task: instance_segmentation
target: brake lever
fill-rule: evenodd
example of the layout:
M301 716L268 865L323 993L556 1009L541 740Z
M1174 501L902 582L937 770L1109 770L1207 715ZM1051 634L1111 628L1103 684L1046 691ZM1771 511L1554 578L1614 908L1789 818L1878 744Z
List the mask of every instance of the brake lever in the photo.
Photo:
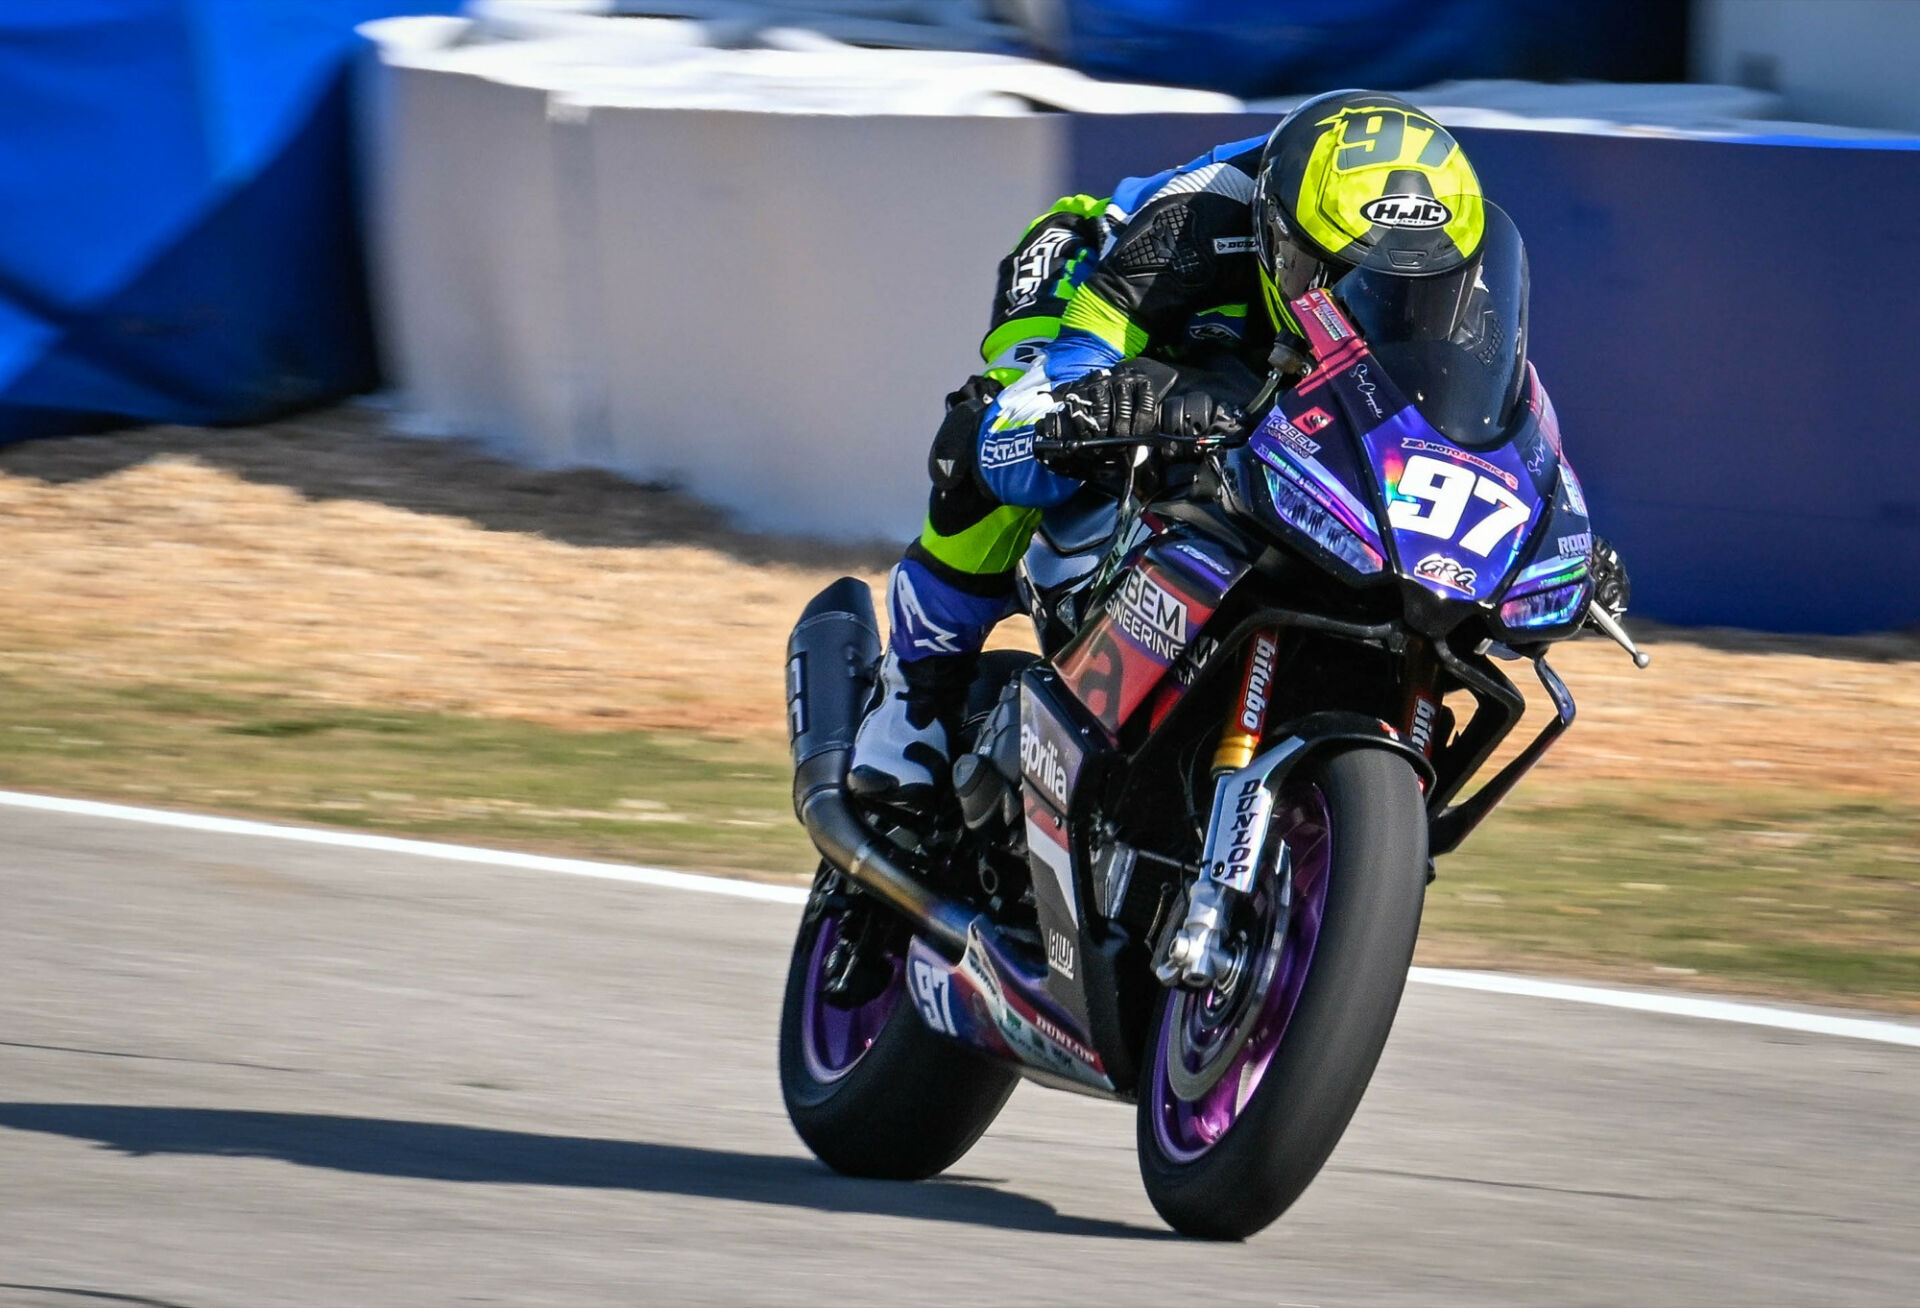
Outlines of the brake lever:
M1629 635L1616 618L1598 603L1590 603L1587 618L1588 622L1617 643L1631 656L1636 668L1644 669L1650 665L1650 656L1638 649Z

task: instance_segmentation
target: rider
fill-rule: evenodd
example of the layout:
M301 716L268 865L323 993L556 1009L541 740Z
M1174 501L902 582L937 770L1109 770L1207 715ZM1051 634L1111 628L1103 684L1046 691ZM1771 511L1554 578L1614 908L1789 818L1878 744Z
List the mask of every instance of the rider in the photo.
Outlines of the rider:
M1200 434L1217 421L1204 391L1159 404L1151 377L1125 360L1228 354L1290 383L1305 371L1304 343L1288 303L1344 274L1374 242L1370 203L1396 196L1435 199L1461 259L1479 252L1478 180L1457 141L1440 123L1392 95L1347 91L1321 95L1297 107L1269 135L1226 144L1179 168L1121 182L1109 200L1067 196L1034 222L1001 267L990 328L981 348L987 369L948 397L949 411L928 456L932 490L926 526L892 574L888 596L891 632L881 671L881 699L858 731L848 784L857 795L911 802L928 797L945 779L949 735L988 632L1013 610L1013 572L1044 510L1073 496L1090 463L1069 455L1034 456L1036 426L1044 436Z

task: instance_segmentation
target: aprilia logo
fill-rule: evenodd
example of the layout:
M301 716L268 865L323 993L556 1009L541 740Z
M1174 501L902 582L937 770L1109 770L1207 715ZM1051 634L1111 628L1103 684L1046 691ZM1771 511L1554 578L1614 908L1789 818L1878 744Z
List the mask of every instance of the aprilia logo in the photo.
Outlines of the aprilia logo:
M1023 768L1063 807L1068 803L1069 777L1057 743L1044 739L1032 726L1023 722L1021 727L1020 752Z

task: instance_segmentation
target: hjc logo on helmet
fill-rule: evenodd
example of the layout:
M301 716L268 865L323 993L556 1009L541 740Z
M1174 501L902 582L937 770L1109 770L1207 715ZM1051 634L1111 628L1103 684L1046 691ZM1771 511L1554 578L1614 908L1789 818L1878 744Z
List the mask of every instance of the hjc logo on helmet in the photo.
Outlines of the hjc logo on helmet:
M1408 193L1381 196L1360 207L1360 214L1368 221L1385 227L1420 229L1441 228L1453 219L1453 214L1446 204L1431 197Z

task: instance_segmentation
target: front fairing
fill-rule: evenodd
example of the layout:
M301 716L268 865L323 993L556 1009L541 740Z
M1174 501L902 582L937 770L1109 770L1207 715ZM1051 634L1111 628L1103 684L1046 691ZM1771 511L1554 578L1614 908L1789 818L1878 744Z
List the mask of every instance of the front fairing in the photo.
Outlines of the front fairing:
M1467 450L1432 427L1331 304L1322 301L1312 328L1319 365L1296 389L1282 396L1251 437L1231 483L1238 498L1250 501L1262 526L1352 585L1399 582L1419 626L1439 635L1478 611L1501 634L1538 641L1567 633L1585 608L1590 529L1579 481L1563 459L1554 409L1529 365L1523 404L1505 438Z

